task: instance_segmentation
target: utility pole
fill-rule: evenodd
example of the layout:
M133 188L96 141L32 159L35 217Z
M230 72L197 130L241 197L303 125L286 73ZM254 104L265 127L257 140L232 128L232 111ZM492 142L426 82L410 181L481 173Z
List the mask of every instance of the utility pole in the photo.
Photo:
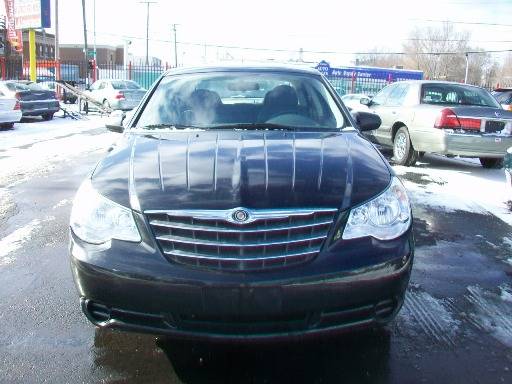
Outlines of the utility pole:
M96 39L96 0L93 0L93 42L94 60L96 64L97 62L97 58Z
M82 5L83 23L84 43L84 52L85 66L86 82L86 86L90 85L89 84L89 67L87 54L88 52L87 35L86 14L85 0L82 0Z
M173 24L173 28L174 42L174 50L175 66L177 69L178 63L177 44L177 37L176 28L177 24Z
M147 8L146 27L146 65L149 65L149 15L150 5L156 3L156 1L141 1L138 3L145 4L146 4Z
M468 80L469 66L469 54L467 51L465 55L466 60L466 64L465 75L464 83L467 84Z
M55 61L60 61L59 42L59 17L58 4L59 0L55 0L55 44L54 53L55 57L54 58ZM60 80L60 71L56 71L56 80Z

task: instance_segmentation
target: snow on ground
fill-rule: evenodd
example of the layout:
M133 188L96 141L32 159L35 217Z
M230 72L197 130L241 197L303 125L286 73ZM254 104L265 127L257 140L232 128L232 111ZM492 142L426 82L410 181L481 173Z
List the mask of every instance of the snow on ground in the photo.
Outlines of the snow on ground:
M83 120L77 120L58 118L48 122L35 120L28 122L14 124L14 129L0 131L0 186L9 186L35 175L47 172L59 163L65 161L74 156L106 148L120 136L104 130L105 118L92 115Z
M20 248L21 248L24 243L29 240L33 231L40 227L41 223L40 219L35 219L30 222L24 226L17 229L2 239L0 241L0 266L9 264L13 262L14 258L13 253Z
M476 327L489 333L498 340L507 346L512 347L512 307L510 304L510 286L502 286L500 295L477 286L468 286L466 298L473 306L473 310L469 315L472 322Z
M500 170L482 168L477 159L451 159L434 155L426 155L423 160L418 162L415 167L393 166L397 175L401 176L404 183L410 194L413 204L424 206L430 206L442 209L449 212L459 210L481 213L490 212L508 224L512 226L512 214L506 207L507 194L504 171Z

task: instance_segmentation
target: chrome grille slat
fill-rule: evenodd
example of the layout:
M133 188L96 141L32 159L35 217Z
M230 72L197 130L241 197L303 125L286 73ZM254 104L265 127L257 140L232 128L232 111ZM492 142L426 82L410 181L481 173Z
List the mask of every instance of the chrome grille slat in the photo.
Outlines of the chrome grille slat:
M160 220L153 220L149 223L153 226L159 226L167 228L174 228L197 231L218 232L224 232L228 233L233 232L259 232L264 233L272 231L282 231L286 230L307 228L331 224L333 220L326 220L309 224L279 226L264 228L265 227L257 228L244 228L212 226L200 225L193 225L176 222L168 222Z
M277 245L284 245L296 243L306 242L311 243L311 241L320 240L326 237L325 235L319 236L310 236L303 238L284 240L280 241L268 242L246 242L242 239L237 242L226 242L208 241L195 238L186 238L169 235L170 236L156 236L157 240L168 242L178 243L182 243L200 245L210 246L225 247L238 247L242 248L251 247L261 247Z
M192 259L206 259L218 261L242 261L263 260L261 261L283 258L283 255L269 256L262 257L256 258L253 257L249 258L244 258L224 257L218 258L213 256L201 254L192 253L188 253L183 251L164 251L165 254L171 256L184 257ZM286 254L285 257L290 258L304 256L318 253L319 249L313 249L307 252L294 253Z
M196 267L233 271L262 270L297 265L310 260L316 256L320 251L334 219L337 209L331 208L251 210L243 208L236 208L229 210L145 211L147 218L159 246L166 257L175 262ZM233 213L241 209L247 212L247 220L240 222L233 221Z

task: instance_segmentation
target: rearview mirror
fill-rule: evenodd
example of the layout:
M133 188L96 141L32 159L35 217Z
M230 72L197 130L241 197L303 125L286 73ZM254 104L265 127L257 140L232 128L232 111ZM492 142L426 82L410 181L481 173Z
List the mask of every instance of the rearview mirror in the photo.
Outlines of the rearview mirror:
M381 124L381 120L379 116L373 113L359 111L357 112L352 112L352 115L360 131L368 131L375 130L379 128Z
M368 106L371 104L371 100L369 98L365 97L364 97L360 99L360 104Z
M114 111L109 117L107 123L106 121L105 127L110 131L118 133L122 133L124 130L123 122L126 116L125 112L119 111Z

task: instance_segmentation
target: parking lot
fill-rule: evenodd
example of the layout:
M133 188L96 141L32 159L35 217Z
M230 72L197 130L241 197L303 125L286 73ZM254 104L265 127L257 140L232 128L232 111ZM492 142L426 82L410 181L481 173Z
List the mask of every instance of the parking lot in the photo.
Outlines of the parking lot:
M511 383L512 378L512 214L506 208L503 170L484 169L473 160L426 155L414 168L395 167L409 191L414 205L416 252L412 278L404 306L395 322L386 329L303 342L248 345L180 342L151 336L95 329L81 313L71 275L67 251L68 223L72 199L79 184L118 136L102 128L104 121L98 116L90 116L88 120L74 121L66 119L37 123L29 121L16 125L13 131L0 131L0 272L2 276L0 295L0 381L8 383L54 382L79 383L99 382L108 383L156 382L185 383L228 382L272 383L276 382L413 383Z

